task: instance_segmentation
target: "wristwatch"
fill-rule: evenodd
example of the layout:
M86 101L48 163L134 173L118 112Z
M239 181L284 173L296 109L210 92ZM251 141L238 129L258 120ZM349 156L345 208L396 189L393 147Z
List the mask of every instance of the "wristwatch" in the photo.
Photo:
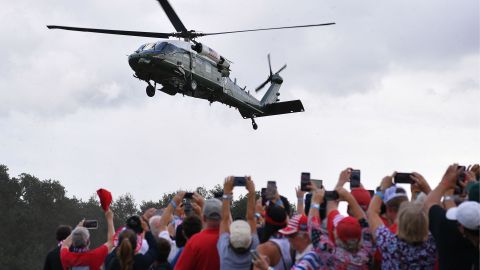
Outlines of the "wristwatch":
M223 200L232 200L233 198L233 194L225 194L222 196Z

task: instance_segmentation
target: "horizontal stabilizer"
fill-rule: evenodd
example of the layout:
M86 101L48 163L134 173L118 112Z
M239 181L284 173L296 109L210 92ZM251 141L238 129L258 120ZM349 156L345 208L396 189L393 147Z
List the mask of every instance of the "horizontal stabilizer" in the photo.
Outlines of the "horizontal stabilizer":
M302 102L299 100L290 100L292 101L279 102L267 105L262 108L263 113L257 113L252 115L249 113L242 111L240 111L241 114L243 118L252 118L276 115L283 114L299 112L303 112L304 108Z

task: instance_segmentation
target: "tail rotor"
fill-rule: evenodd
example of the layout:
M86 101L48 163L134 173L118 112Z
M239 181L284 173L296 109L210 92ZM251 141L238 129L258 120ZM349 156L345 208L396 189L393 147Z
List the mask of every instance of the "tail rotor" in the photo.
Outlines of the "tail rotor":
M269 75L266 81L265 81L259 86L254 90L257 92L261 90L261 89L265 87L267 83L271 82L274 75L277 75L287 67L287 65L286 64L280 68L277 72L273 73L272 70L271 65L271 61L270 54L267 55L269 67Z

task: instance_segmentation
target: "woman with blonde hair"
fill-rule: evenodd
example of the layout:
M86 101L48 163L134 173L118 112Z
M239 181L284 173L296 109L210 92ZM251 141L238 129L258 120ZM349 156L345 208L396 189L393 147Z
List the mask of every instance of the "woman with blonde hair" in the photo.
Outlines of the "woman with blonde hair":
M401 204L397 216L398 229L396 234L390 231L383 223L379 215L381 206L385 191L393 185L391 176L387 176L382 181L381 186L381 190L376 193L371 202L367 214L373 237L382 255L382 269L434 269L436 254L436 248L433 237L429 232L428 225L428 217L420 205L406 201Z

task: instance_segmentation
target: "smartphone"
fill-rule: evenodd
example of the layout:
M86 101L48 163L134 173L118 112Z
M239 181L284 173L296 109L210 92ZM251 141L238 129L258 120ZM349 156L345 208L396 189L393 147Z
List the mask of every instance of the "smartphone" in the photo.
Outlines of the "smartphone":
M307 193L305 196L304 206L304 210L305 214L306 215L308 216L311 203L312 195L312 193Z
M459 174L457 178L455 190L454 188L454 194L457 195L462 194L463 192L463 188L461 184L459 183L463 183L464 180L465 182L465 173L466 167L464 166L458 166L457 171L458 169Z
M193 195L194 194L190 192L186 192L184 196L184 199L192 199Z
M84 227L88 229L98 229L98 221L96 220L85 220L83 224L83 228Z
M262 188L261 191L262 206L263 206L265 205L267 200L266 197L266 188Z
M353 170L351 171L350 182L350 189L356 188L360 187L360 170Z
M315 184L316 187L319 188L319 189L323 187L323 180L314 179L310 179L310 182Z
M260 258L260 257L257 251L253 249L251 250L250 251L250 252L252 256L253 260L259 260Z
M193 213L193 208L190 200L186 200L183 204L183 209L185 213L186 216L191 216Z
M274 199L277 192L277 190L276 181L268 181L267 183L267 187L265 192L265 196L267 200L271 200Z
M338 192L334 190L335 191L326 191L325 194L325 201L329 201L338 200L339 198Z
M308 186L310 183L310 173L308 172L302 172L301 175L301 180L300 185L301 187L301 191L310 191L309 187Z
M404 184L411 184L415 182L409 177L413 174L409 173L396 173L394 177L394 183L397 184L399 183Z
M233 187L234 186L246 186L246 177L234 177Z

